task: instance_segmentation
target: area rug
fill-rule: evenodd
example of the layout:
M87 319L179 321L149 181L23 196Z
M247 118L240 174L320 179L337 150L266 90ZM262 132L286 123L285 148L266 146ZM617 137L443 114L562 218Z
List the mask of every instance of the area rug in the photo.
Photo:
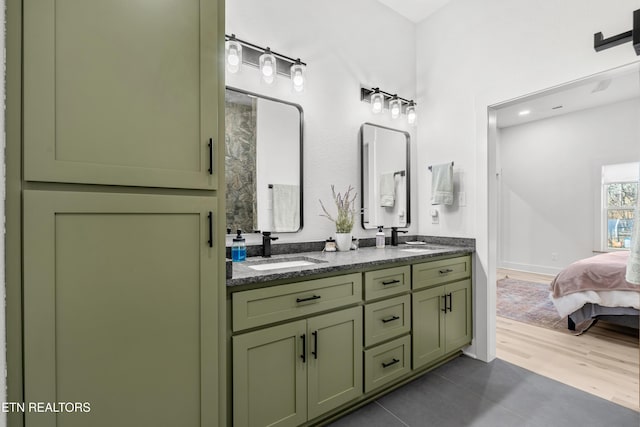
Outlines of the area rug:
M536 326L565 332L569 332L567 328L567 317L560 318L549 296L549 285L540 283L530 282L506 277L497 281L497 315L503 317Z

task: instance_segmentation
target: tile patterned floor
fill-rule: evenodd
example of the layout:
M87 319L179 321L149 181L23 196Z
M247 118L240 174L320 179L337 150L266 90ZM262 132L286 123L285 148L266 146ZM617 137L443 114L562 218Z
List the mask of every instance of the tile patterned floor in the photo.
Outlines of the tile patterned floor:
M498 359L488 364L462 356L331 424L332 427L393 427L397 426L422 427L552 427L569 426L592 427L612 426L619 427L638 427L640 423L640 413L615 404Z

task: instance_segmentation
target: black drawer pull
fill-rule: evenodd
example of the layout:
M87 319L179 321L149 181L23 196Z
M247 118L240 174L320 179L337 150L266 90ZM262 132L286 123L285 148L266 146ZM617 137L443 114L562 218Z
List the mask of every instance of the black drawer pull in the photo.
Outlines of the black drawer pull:
M393 358L392 361L391 361L387 363L382 362L382 367L385 368L389 367L400 362L400 360L395 358Z
M397 283L400 283L400 280L395 279L393 280L388 281L384 281L383 280L382 285L389 285Z
M213 138L210 138L209 141L208 145L209 151L209 167L208 171L211 176L213 173Z
M447 312L447 297L446 295L442 295L444 296L440 297L444 299L444 302L443 305L445 307L440 310L445 313Z
M448 269L440 270L439 269L439 273L442 274L447 274L452 272L455 270L451 269L447 268Z
M318 295L313 295L313 296L305 298L297 298L296 301L298 303L310 301L319 299L322 297Z
M452 293L449 293L448 295L449 299L449 303L448 310L450 313L452 310Z
M208 214L208 222L209 226L208 235L208 244L211 249L213 246L213 215L211 211Z
M392 316L392 317L380 320L384 323L386 323L400 319L400 317L395 315Z
M317 359L318 351L318 333L317 331L313 331L312 334L314 338L314 350L311 352L314 357L314 359Z
M306 361L306 336L307 335L303 334L301 336L303 351L301 357L303 363L307 362Z

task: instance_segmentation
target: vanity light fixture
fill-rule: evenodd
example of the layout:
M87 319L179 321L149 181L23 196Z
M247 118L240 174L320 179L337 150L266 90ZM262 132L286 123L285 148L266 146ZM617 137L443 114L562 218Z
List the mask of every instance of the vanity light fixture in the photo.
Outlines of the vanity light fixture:
M397 96L397 94L393 94L383 91L378 88L371 88L361 87L361 101L370 102L371 104L372 113L377 114L381 113L386 106L389 109L392 119L396 119L403 113L407 115L407 122L411 125L415 124L417 118L416 111L416 103L412 100L405 99Z
M243 63L256 67L260 70L261 80L268 85L272 85L276 83L278 74L291 78L293 92L300 93L304 91L304 86L306 82L306 64L299 59L295 59L273 51L268 47L264 48L241 39L237 38L234 33L230 35L225 35L226 67L230 73L237 73Z
M225 45L226 61L226 68L229 72L234 74L238 72L242 63L242 45L236 40L235 35L232 34L230 38L226 41Z

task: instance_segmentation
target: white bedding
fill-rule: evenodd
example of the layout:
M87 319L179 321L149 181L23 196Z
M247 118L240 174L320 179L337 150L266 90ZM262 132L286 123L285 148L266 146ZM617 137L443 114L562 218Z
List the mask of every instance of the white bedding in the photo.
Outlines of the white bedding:
M609 307L632 307L640 310L640 293L629 291L585 291L572 293L562 297L554 298L551 292L550 297L558 312L560 317L564 317L583 307L587 303L591 303Z

